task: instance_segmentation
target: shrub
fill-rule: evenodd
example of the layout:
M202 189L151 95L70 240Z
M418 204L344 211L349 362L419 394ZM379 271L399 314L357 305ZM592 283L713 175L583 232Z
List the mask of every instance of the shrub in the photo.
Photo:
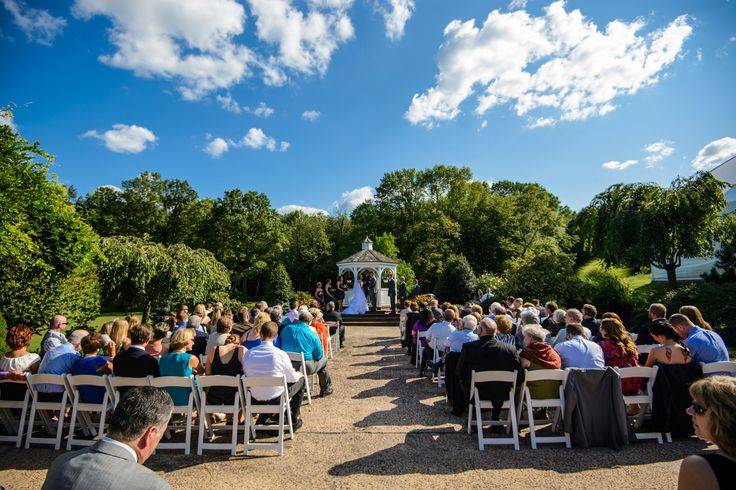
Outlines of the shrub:
M283 302L287 302L293 297L292 285L291 280L283 264L279 263L271 267L268 273L266 288L266 301L272 304L279 301Z
M442 301L445 301L461 304L467 301L473 297L477 284L477 279L466 258L461 255L450 255L446 260L442 271L434 288L434 295Z
M503 276L504 284L499 294L519 296L526 298L538 298L543 301L549 299L566 300L575 298L575 292L580 289L580 282L574 274L574 255L552 251L546 251L525 257L509 264Z
M682 305L694 305L698 307L706 320L710 323L714 330L720 334L728 345L732 346L736 345L736 283L714 284L699 282L682 285L675 290L667 292L664 296L663 303L667 306L669 314L675 313Z
M423 303L427 305L429 305L432 300L435 299L434 295L430 294L421 294L416 296L411 300L417 303Z
M410 263L406 262L402 260L399 260L397 266L397 282L399 277L404 276L408 288L410 288L416 276Z
M300 304L305 305L311 306L312 303L315 299L310 293L302 291L295 291L292 298L300 302Z
M637 297L632 290L628 287L613 273L607 270L596 269L587 274L583 279L583 294L585 298L585 302L595 305L600 313L609 311L618 313L622 318L629 318L638 303Z

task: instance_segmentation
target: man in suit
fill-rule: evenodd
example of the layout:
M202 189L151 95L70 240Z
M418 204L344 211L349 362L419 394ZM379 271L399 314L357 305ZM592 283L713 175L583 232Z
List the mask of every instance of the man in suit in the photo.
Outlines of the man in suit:
M335 309L335 305L334 302L328 302L326 306L326 310L323 316L324 321L331 323L337 324L339 326L334 327L330 326L330 335L334 335L336 327L339 331L340 347L342 348L344 344L345 336L345 326L343 325L343 321L341 313Z
M419 283L418 279L415 279L409 295L410 298L414 298L422 293L420 284Z
M652 303L648 310L648 316L649 322L646 324L639 327L637 338L635 342L638 345L649 345L658 343L652 337L649 329L652 324L657 323L666 323L667 309L662 303ZM642 357L646 358L646 354Z
M406 281L404 276L400 276L398 286L398 300L400 305L403 305L407 298L408 293Z
M93 445L78 451L65 453L54 461L48 471L42 488L50 490L62 489L79 490L94 490L98 489L127 490L147 489L162 490L171 489L170 485L155 473L142 465L155 450L166 430L172 411L173 406L170 396L162 389L147 386L132 388L123 396L109 419L109 426L107 435Z
M581 308L583 316L582 326L589 329L592 335L591 340L596 342L601 340L599 332L601 320L596 318L597 314L597 310L594 305L586 304Z
M516 349L510 345L496 340L497 325L491 318L483 318L479 325L479 339L474 341L463 344L455 369L459 390L455 389L458 394L453 402L453 415L463 416L467 411L468 402L471 396L470 389L472 371L512 371L520 369L520 361ZM493 402L492 418L497 421L503 401L508 398L510 384L493 382L477 385L482 400L489 400Z
M129 336L131 340L131 345L126 349L116 355L113 362L113 372L115 376L139 378L149 376L159 377L160 373L159 364L157 360L146 352L145 348L149 341L151 336L151 332L150 328L144 325L135 325L129 329Z
M375 274L371 273L368 279L368 296L371 307L371 309L375 311L377 306L377 290L378 286Z
M388 280L388 292L390 303L391 311L392 315L396 313L396 283L395 278L391 275Z

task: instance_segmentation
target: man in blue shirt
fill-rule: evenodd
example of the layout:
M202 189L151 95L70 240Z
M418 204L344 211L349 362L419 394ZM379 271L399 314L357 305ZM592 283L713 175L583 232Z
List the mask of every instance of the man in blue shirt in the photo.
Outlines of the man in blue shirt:
M555 349L561 357L563 368L600 369L605 367L603 352L600 346L584 337L584 327L580 324L568 324L566 328L567 341L561 343L556 345Z
M327 359L324 353L319 337L308 326L313 320L312 314L305 310L300 310L297 321L284 326L279 335L279 339L278 345L283 351L290 352L303 353L304 355L307 373L309 375L316 373L318 375L320 387L320 396L324 397L332 394L331 378L327 369Z
M69 338L69 341L47 351L38 369L38 374L48 374L63 375L71 373L72 368L75 363L80 357L79 351L81 341L89 332L85 330L74 330ZM39 394L39 401L46 402L60 402L65 388L61 385L41 384L37 387Z
M715 332L701 328L702 327L693 324L689 318L684 315L678 313L672 315L669 320L670 323L680 336L692 354L693 362L713 363L714 362L729 361L729 354L725 344L721 337Z

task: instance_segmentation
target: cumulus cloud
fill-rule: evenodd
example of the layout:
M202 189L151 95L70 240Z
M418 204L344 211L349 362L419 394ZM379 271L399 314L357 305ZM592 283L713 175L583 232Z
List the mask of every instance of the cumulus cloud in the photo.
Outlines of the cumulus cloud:
M100 185L97 189L109 189L117 193L122 193L123 191L121 188L114 185L108 184L104 185Z
M383 16L386 29L386 36L392 41L400 39L403 36L406 24L413 14L415 7L415 0L381 0L376 2L376 10Z
M729 137L725 137L709 143L701 149L692 161L692 168L698 171L705 170L710 170L732 157L736 154L736 138Z
M350 213L359 205L374 198L374 189L369 186L366 186L358 188L352 190L343 192L338 200L334 201L331 207L338 212Z
M118 124L114 124L112 128L101 133L96 130L90 130L81 135L82 137L97 139L104 143L105 147L109 150L118 153L129 153L134 154L139 153L156 143L157 138L153 132L147 128L135 125Z
M276 209L277 212L281 214L287 214L296 211L300 211L306 214L311 215L328 215L329 213L325 210L318 208L293 204L282 206Z
M266 148L271 151L276 150L276 142L274 138L267 136L263 130L259 128L250 128L241 141L242 145L252 149L261 149Z
M662 72L676 60L692 30L687 15L680 16L664 27L645 35L640 33L646 24L640 18L629 22L614 20L601 30L577 9L566 12L564 1L556 1L545 8L542 15L535 17L522 10L507 12L493 10L479 27L474 19L466 21L454 20L446 26L438 57L438 72L435 85L422 93L414 95L405 117L410 123L432 127L443 121L455 119L461 112L461 104L472 95L477 95L476 114L482 115L495 106L510 105L517 115L534 119L541 117L534 112L545 110L543 120L580 120L605 114L615 109L614 98L633 94L643 87L656 84L662 76Z
M203 151L207 154L214 158L219 158L225 153L229 150L229 145L227 141L222 138L218 137L209 142Z
M665 141L660 141L644 146L643 151L648 155L643 158L647 168L653 167L659 162L672 155L675 151L674 147L670 146L673 142Z
M310 122L314 122L320 118L321 117L321 113L319 111L315 110L307 110L302 113L301 117L302 119Z
M50 14L47 10L32 8L27 8L25 4L21 1L15 0L2 0L3 5L10 13L14 23L26 36L28 40L40 44L50 46L56 36L60 34L66 25L66 20L61 17L56 17Z
M619 170L617 171L623 170L639 162L636 160L627 160L625 161L609 161L602 164L602 167L607 169L614 170Z

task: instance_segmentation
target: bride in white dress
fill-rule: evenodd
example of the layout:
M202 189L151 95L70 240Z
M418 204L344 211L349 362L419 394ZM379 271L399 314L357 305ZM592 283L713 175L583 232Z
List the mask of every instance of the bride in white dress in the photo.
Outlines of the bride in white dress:
M362 287L360 280L356 280L353 289L353 296L350 300L347 307L342 312L343 315L364 315L368 310L367 300Z

